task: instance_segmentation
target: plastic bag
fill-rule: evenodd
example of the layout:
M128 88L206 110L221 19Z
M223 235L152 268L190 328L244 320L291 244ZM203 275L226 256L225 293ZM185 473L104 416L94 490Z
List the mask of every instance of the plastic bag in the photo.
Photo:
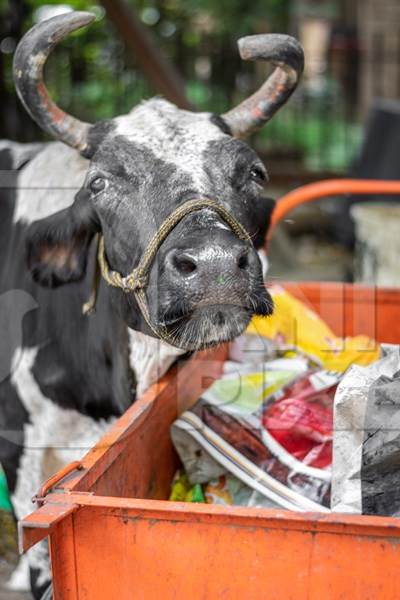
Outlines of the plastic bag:
M400 515L400 356L399 347L391 347L388 354L376 363L367 367L352 366L339 385L335 398L334 413L334 428L332 477L332 509L338 512L387 515L391 516Z
M276 387L275 370L255 374L233 375L230 366L227 374L210 388L191 410L184 413L172 426L171 433L173 442L191 482L206 483L228 472L254 491L262 495L269 505L296 510L326 510L330 501L330 471L326 467L330 464L333 393L341 376L321 370L304 373L282 368L280 373L286 375ZM278 412L290 406L290 419L279 423ZM254 383L254 387L245 384L248 378ZM272 375L275 385L267 385ZM293 398L293 393L298 393L298 398ZM293 413L293 406L298 413Z
M300 374L304 373L304 364L288 359L257 365L260 369L256 371L254 365L234 365L229 362L224 364L224 376L218 380L207 390L203 394L203 399L209 403L220 407L231 414L246 415L254 413L270 398L274 398L286 386L296 381Z
M329 370L344 372L353 364L368 365L380 358L380 346L369 337L361 335L350 338L338 338L321 318L303 303L279 286L272 286L269 290L274 302L274 314L270 317L253 317L249 327L247 333L256 336L261 336L268 339L268 351L271 355L271 340L275 343L276 349L282 353L299 350L304 353L312 360Z
M263 417L263 425L278 442L291 454L298 460L308 465L320 468L324 468L331 465L332 459L332 436L333 414L332 409L298 398L289 398L277 402L269 407Z
M170 501L181 502L197 502L204 503L205 499L202 488L199 484L191 484L186 474L179 471L175 475L171 488Z
M11 511L11 506L5 475L0 466L0 510L3 510L8 512Z
M309 372L284 388L281 392L279 400L274 403L269 403L264 412L263 419L263 425L280 444L297 459L308 465L320 468L325 468L331 465L332 457L333 398L340 378L339 374L319 370Z

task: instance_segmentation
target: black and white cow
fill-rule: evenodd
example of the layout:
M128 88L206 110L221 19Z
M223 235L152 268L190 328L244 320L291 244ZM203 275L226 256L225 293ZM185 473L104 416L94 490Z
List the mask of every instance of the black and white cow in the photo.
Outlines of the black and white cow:
M158 97L138 105L129 114L90 126L66 114L51 101L42 80L43 65L53 46L70 32L92 21L89 13L68 13L37 25L21 41L14 60L15 83L22 102L39 125L59 141L25 146L10 142L0 142L0 159L3 176L0 210L0 429L0 459L8 481L17 518L32 511L31 498L42 482L65 463L80 457L118 416L183 353L230 340L244 331L253 314L270 315L273 305L263 284L262 265L256 250L262 246L273 203L261 196L267 177L264 166L252 149L239 139L264 124L294 91L303 67L303 53L297 42L286 36L252 36L241 41L242 58L270 60L276 69L257 93L221 117L207 113L186 112ZM160 245L150 269L145 292L149 313L147 321L133 294L100 282L95 314L84 316L81 307L90 294L96 259L96 233L103 236L108 266L125 277L138 264L152 237L171 213L190 199L213 199L247 230L253 242L239 238L221 214L208 207L185 214ZM28 555L35 598L39 597L50 581L45 547L39 546ZM170 344L156 337L160 327L169 334Z

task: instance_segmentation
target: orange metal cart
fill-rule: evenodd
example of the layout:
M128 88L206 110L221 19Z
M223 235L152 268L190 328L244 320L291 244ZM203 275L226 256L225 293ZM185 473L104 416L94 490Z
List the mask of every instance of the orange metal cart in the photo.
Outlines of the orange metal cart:
M171 481L178 463L170 441L169 427L179 413L192 403L221 371L226 349L222 347L213 351L203 352L175 367L128 410L80 463L73 463L49 480L38 494L39 508L20 523L20 544L23 551L49 535L55 600L193 599L364 600L399 600L398 581L400 566L400 519L312 513L302 514L285 511L167 502ZM364 286L340 284L301 283L286 285L287 289L317 310L338 335L372 334L380 341L400 343L400 289L374 289ZM400 182L337 180L301 188L282 199L274 213L274 226L292 207L319 197L347 193L375 193L400 194Z

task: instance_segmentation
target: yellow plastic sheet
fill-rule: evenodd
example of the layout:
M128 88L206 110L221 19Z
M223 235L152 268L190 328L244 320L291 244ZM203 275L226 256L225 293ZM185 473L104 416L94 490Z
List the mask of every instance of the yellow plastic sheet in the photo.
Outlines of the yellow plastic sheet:
M367 365L380 358L380 346L375 340L363 335L343 339L336 337L324 321L312 310L281 287L273 286L269 290L274 302L275 309L272 317L254 317L249 326L247 332L253 335L259 335L271 339L284 351L297 350L307 355L327 369L339 372L345 372L352 364Z

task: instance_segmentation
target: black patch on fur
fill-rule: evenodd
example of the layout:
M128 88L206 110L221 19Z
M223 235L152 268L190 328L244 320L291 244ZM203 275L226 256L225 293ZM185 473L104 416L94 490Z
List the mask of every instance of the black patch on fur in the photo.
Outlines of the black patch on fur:
M16 192L18 184L19 171L46 145L42 144L21 144L10 141L2 141L0 151L0 257L4 262L12 232L11 225L16 203Z
M40 584L40 586L38 582L40 581L42 574L41 570L32 568L30 568L30 582L32 594L34 600L45 600L53 598L52 592L52 584L50 580L47 580Z
M0 461L5 473L10 493L14 492L16 484L17 471L23 447L24 435L24 426L28 421L28 416L16 390L8 378L0 384Z
M0 170L8 172L7 177L7 182L1 182L0 189L0 256L4 258L10 234L10 226L15 208L18 171L10 172L13 168L13 158L11 150L7 148L0 151Z
M90 159L101 144L104 140L115 127L112 120L105 120L97 123L92 126L89 131L88 138L88 144L86 149L81 153L85 158Z
M64 284L81 280L85 274L88 248L93 235L99 228L89 200L89 195L86 190L82 190L77 194L74 205L55 214L32 223L28 229L26 239L26 247L27 263L35 282L46 287L54 288Z
M271 222L272 213L276 204L274 199L262 196L256 199L252 206L253 220L253 226L249 232L252 237L253 244L257 250L264 247L268 230Z
M252 237L253 244L257 249L263 246L266 233L269 227L273 208L276 203L270 198L264 197L262 188L254 182L251 176L252 166L263 165L256 153L244 141L231 138L210 142L204 154L204 169L210 184L210 196L224 203L249 232Z

